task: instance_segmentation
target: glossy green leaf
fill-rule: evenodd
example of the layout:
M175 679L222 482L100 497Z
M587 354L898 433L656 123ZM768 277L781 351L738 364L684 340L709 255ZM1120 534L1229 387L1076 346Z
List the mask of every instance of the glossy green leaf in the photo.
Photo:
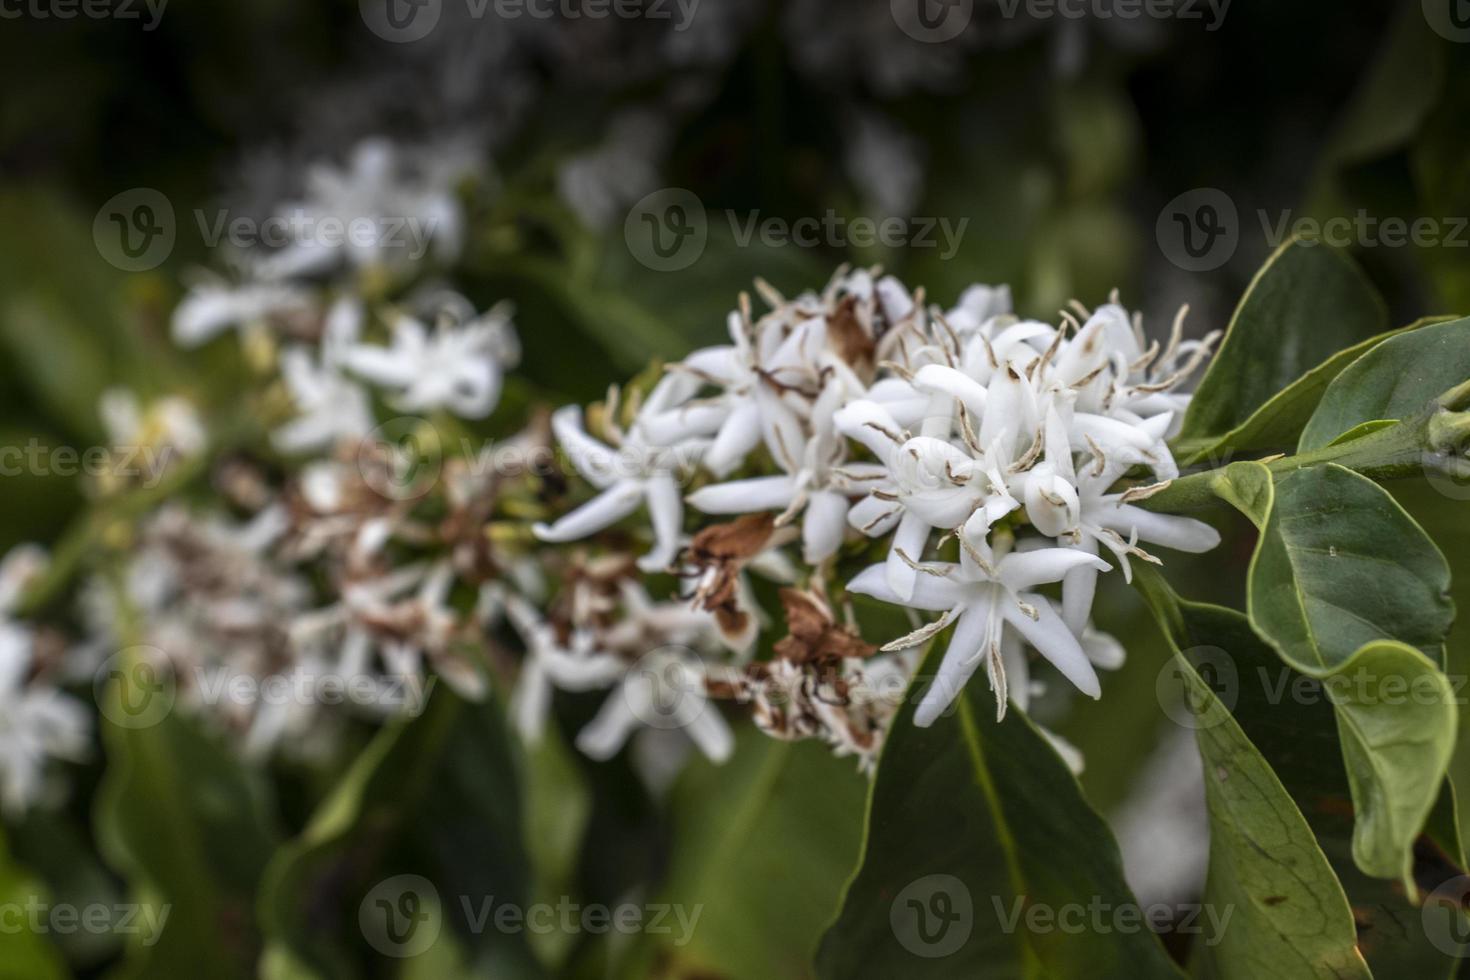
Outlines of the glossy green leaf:
M1446 391L1470 379L1470 317L1432 325L1389 339L1355 361L1329 386L1301 436L1299 451L1309 451L1329 444L1355 427L1378 420L1400 420L1421 412Z
M1314 897L1346 891L1357 933L1357 947L1377 977L1452 977L1458 963L1430 941L1421 926L1420 911L1409 900L1400 882L1366 876L1354 863L1354 811L1329 688L1282 665L1278 654L1256 634L1243 614L1230 609L1178 600L1152 569L1140 569L1135 581L1144 587L1172 640L1190 661L1208 673L1215 696L1229 707L1235 722L1279 779L1309 825L1340 884L1319 881L1307 889ZM1453 827L1453 800L1447 786L1431 815L1430 828L1450 845L1444 853L1425 836L1415 843L1423 889L1460 874L1463 859ZM1247 914L1239 926L1294 904L1276 892L1240 909ZM1341 920L1328 931L1349 936ZM1268 854L1242 854L1242 861L1259 860Z
M1237 307L1224 340L1191 401L1179 437L1182 443L1200 442L1204 446L1246 424L1253 414L1304 374L1332 361L1337 354L1383 332L1387 322L1383 301L1350 258L1325 245L1292 238L1277 250L1255 277ZM1301 392L1304 397L1320 380L1320 375Z
M805 975L819 937L837 909L841 889L858 856L865 782L850 759L839 759L818 742L777 742L748 725L738 730L735 754L720 767L697 758L675 783L669 805L674 832L668 879L660 898L672 906L668 934L648 937L658 944L658 956L690 976L705 973L741 980Z
M819 976L985 977L1114 976L1173 978L1181 976L1150 929L1123 924L1139 909L1123 878L1117 844L1057 754L1021 711L1012 709L1001 723L994 722L994 705L983 684L970 683L951 711L928 728L914 727L912 694L895 720L870 796L862 862L844 895L841 913L824 937L817 963ZM1091 904L1103 909L1104 928L1063 928L1073 913ZM941 651L935 650L918 677L931 677Z
M1443 556L1419 527L1377 483L1331 464L1296 471L1281 477L1251 565L1248 585L1250 621L1292 667L1328 686L1337 715L1356 816L1353 857L1367 875L1408 880L1412 847L1439 792L1454 745L1457 718L1449 683L1438 666L1455 607L1448 596L1449 572Z
M1272 396L1243 422L1224 434L1201 439L1182 439L1175 442L1173 447L1181 467L1203 462L1221 463L1240 452L1285 450L1295 445L1331 383L1352 363L1387 340L1416 330L1428 324L1442 322L1444 317L1422 319L1402 328L1375 336L1339 351L1305 373Z
M1276 479L1274 504L1251 565L1249 587L1249 609L1252 622L1295 668L1311 674L1339 666L1366 644L1378 640L1399 640L1423 651L1438 663L1445 636L1455 613L1448 595L1449 570L1442 554L1407 513L1376 482L1332 464L1293 471Z
M1142 569L1137 580L1175 652L1172 676L1182 685L1180 704L1188 706L1204 766L1206 801L1210 817L1210 858L1203 903L1205 908L1228 909L1234 914L1217 942L1196 944L1194 965L1199 975L1228 980L1367 977L1371 975L1357 950L1353 916L1346 897L1300 809L1200 670L1204 666L1231 704L1238 699L1241 646L1260 646L1243 617L1227 610L1182 604L1151 569Z

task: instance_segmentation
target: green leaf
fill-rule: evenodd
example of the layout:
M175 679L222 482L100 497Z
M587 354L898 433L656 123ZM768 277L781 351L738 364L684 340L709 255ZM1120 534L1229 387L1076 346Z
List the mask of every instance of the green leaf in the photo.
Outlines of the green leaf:
M1340 466L1332 464L1293 471L1276 480L1274 502L1249 572L1249 611L1252 622L1294 668L1315 676L1343 664L1365 644L1378 640L1397 640L1418 648L1438 662L1445 636L1454 617L1454 606L1448 595L1450 576L1444 557L1414 520L1376 483Z
M9 916L0 931L0 980L63 980L69 975L60 952L47 937L29 928L29 916L24 912L33 903L47 901L47 891L42 883L10 860L4 835L0 832L0 909L21 912L19 920Z
M1172 640L1192 662L1207 670L1220 699L1227 703L1236 722L1280 780L1307 821L1350 902L1357 929L1357 946L1377 977L1453 977L1458 963L1431 942L1421 925L1421 911L1410 902L1400 882L1364 876L1353 861L1354 815L1349 793L1349 782L1340 753L1336 717L1326 690L1318 682L1292 674L1238 611L1178 600L1154 569L1139 569L1135 581L1148 596ZM1430 829L1449 845L1443 853L1422 836L1416 849L1424 861L1418 870L1426 888L1462 873L1463 860L1453 827L1453 796L1447 785L1431 815ZM1278 909L1285 903L1255 903L1255 912ZM1308 889L1314 895L1335 893L1335 887Z
M1203 763L1210 828L1210 858L1203 903L1206 909L1232 909L1233 917L1214 943L1196 944L1194 953L1199 974L1226 980L1369 977L1369 971L1357 950L1352 909L1301 811L1265 759L1200 672L1207 665L1233 704L1240 684L1242 645L1260 647L1243 616L1228 610L1181 603L1153 569L1140 569L1136 580L1175 652L1173 675L1182 685L1182 703L1189 706Z
M1013 708L1002 722L993 721L993 703L981 684L970 683L954 709L927 729L913 725L914 686L891 730L870 796L862 863L847 889L839 916L824 937L817 963L819 976L985 977L1116 976L1174 978L1182 976L1148 928L1128 930L1120 924L1138 906L1123 878L1117 844L1055 751L1022 712ZM1058 928L1072 909L1100 906L1110 926L1104 930ZM918 677L931 677L941 651L935 650Z
M1421 412L1443 393L1470 378L1470 317L1428 326L1387 340L1349 365L1328 388L1301 436L1298 452L1324 447L1357 426L1379 420L1401 420Z
M1410 882L1413 841L1418 837L1439 794L1454 749L1458 720L1450 680L1417 649L1394 641L1378 641L1365 646L1329 678L1329 683L1342 680L1351 685L1349 693L1336 695L1343 751L1352 795L1358 816L1353 843L1354 862L1367 873L1384 878L1399 876Z
M1203 439L1177 440L1173 447L1182 467L1205 461L1228 459L1230 455L1250 450L1263 451L1286 449L1296 444L1302 432L1330 385L1350 364L1388 339L1417 330L1426 325L1445 321L1442 316L1422 319L1402 328L1375 336L1335 353L1272 396L1243 422L1224 434Z
M130 937L123 977L186 976L249 977L259 944L251 905L261 871L275 846L276 832L264 806L260 787L238 758L215 737L174 711L149 727L125 728L105 719L120 717L122 698L133 696L134 673L126 670L113 680L103 697L114 699L112 709L103 713L102 734L109 762L96 809L97 836L104 857L132 884L132 901L142 905L142 924L160 923L161 937L146 931Z
M425 878L439 894L419 895L432 920L420 927L442 930L422 955L445 955L436 945L454 941L449 929L473 931L465 913L478 913L486 902L525 907L527 890L515 772L502 717L494 703L468 704L442 685L435 688L422 715L387 724L360 754L320 806L299 837L282 848L269 864L261 889L260 914L270 944L259 975L270 980L311 980L362 976L367 959L380 959L384 950L370 949L360 923L360 911L374 889L405 873ZM477 972L498 976L534 976L537 972L523 934L502 934L486 923L478 923L479 934L458 937Z
M737 980L805 976L818 939L837 908L842 885L857 859L865 783L851 759L837 759L824 744L774 740L748 725L739 729L733 758L719 767L701 759L691 763L675 784L669 806L674 825L669 877L661 898L675 907L662 952L687 975L707 973Z
M1442 555L1413 519L1376 483L1341 467L1330 465L1294 471L1280 478L1248 575L1248 607L1252 625L1293 668L1327 685L1336 711L1356 816L1352 856L1363 871L1376 877L1403 878L1411 893L1412 847L1438 794L1453 750L1457 720L1450 684L1437 665L1455 609L1448 595L1449 571Z
M1255 412L1308 371L1330 362L1339 352L1383 332L1387 321L1383 301L1355 264L1342 253L1327 246L1295 238L1280 247L1257 274L1238 305L1225 338L1199 386L1186 413L1179 439L1186 443L1222 438L1247 422ZM1300 392L1305 396L1320 380L1320 376Z
M591 794L576 762L555 725L548 725L538 741L522 751L518 775L525 790L522 802L526 852L532 869L531 901L549 901L554 904L558 896L570 893L577 870L577 861L591 812ZM528 937L540 961L550 969L559 966L565 959L576 936L564 931L534 932Z

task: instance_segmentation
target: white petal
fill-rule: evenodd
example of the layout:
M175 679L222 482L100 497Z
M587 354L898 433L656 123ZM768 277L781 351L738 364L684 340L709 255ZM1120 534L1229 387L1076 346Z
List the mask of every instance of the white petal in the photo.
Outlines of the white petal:
M837 552L842 543L849 506L846 496L830 491L817 491L812 494L807 502L803 523L803 560L810 565L817 565Z
M1029 590L1040 584L1061 581L1070 570L1081 567L1090 567L1106 572L1111 566L1101 559L1084 551L1068 548L1042 548L1025 552L1013 552L1000 560L998 568L999 578L1013 591Z
M915 713L914 724L919 727L928 727L949 707L974 672L986 660L986 652L982 648L991 632L990 621L994 611L994 602L987 600L968 606L957 621L951 641L938 670Z
M552 429L559 443L567 453L572 465L595 486L601 489L611 486L617 477L617 465L614 450L584 432L581 407L572 405L556 410L552 416Z
M728 725L714 705L701 702L702 709L685 723L685 729L689 737L700 750L709 760L718 764L727 761L734 751L734 737Z
M870 537L880 537L890 532L897 524L904 512L902 507L891 501L883 500L877 497L869 496L860 500L849 509L848 516L849 523L856 529Z
M667 569L672 563L679 549L683 515L683 505L679 489L672 476L666 473L659 473L646 480L647 505L653 528L655 539L654 548L637 562L639 567L646 572L654 573Z
M894 533L886 565L888 582L894 592L906 603L914 594L916 577L920 574L908 563L920 561L931 530L924 518L906 511ZM905 562L899 554L900 550L909 560Z
M552 542L565 542L578 540L612 525L635 511L645 494L641 482L628 480L617 483L550 525L536 524L532 529L540 540Z
M1088 565L1070 569L1062 579L1062 618L1075 635L1081 636L1089 618L1095 595L1099 570ZM1089 553L1096 553L1097 545L1094 539L1088 536L1076 547Z
M957 369L937 364L931 364L919 369L914 378L914 386L920 390L947 394L963 403L975 418L982 418L985 410L986 388L977 381Z
M964 584L949 577L921 574L912 594L908 599L900 598L888 582L885 565L874 564L865 569L852 579L846 586L848 592L871 597L886 602L923 610L943 612L969 601L972 593ZM956 569L954 564L935 563L936 569Z
M621 686L610 694L595 717L578 733L575 742L577 748L591 758L602 761L613 758L626 742L629 736L639 725L639 717L630 701L640 697L647 702L646 684L634 683Z
M1019 597L1035 609L1038 618L1034 620L1013 603L1004 601L1000 605L1001 615L1022 634L1033 647L1083 693L1094 698L1100 697L1100 684L1092 664L1083 652L1077 639L1058 615L1045 597L1032 593Z
M1220 543L1220 535L1212 526L1198 520L1181 516L1155 513L1131 504L1108 506L1106 498L1098 513L1099 523L1127 537L1136 529L1140 541L1186 552L1200 553L1210 551Z
M735 514L787 508L796 495L795 480L789 476L773 476L740 480L706 486L688 496L689 503L706 514Z
M760 409L755 400L742 400L726 418L709 449L702 458L702 464L712 473L721 478L741 464L761 440Z

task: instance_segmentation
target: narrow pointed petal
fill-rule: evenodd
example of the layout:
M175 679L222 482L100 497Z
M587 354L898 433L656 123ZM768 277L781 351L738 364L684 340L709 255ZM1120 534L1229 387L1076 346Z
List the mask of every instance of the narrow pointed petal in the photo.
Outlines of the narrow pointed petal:
M702 458L703 465L716 476L723 477L740 465L761 440L761 417L759 405L753 400L743 400L731 411L719 429L713 442Z
M916 710L913 723L919 727L929 727L947 709L976 670L986 659L982 647L991 631L990 619L994 612L994 603L988 599L966 608L957 621L951 641L938 670Z
M749 513L766 510L782 510L790 504L796 493L795 481L790 475L753 478L709 485L689 495L688 500L691 505L706 514L732 514Z
M1069 571L1082 567L1090 567L1100 571L1109 571L1111 566L1096 556L1077 549L1067 548L1041 548L1032 551L1014 552L1000 560L998 570L1000 578L1011 590L1016 592L1029 590L1040 584L1062 581Z
M1106 506L1099 508L1099 523L1128 538L1135 528L1140 541L1190 553L1201 553L1213 550L1220 542L1220 535L1213 527L1196 519L1174 515L1156 513L1131 504L1118 504L1114 507Z
M1100 684L1095 671L1076 638L1057 614L1046 597L1035 594L1027 594L1020 597L1037 611L1037 618L1033 619L1012 602L1000 603L1000 613L1042 656L1050 662L1079 690L1093 698L1100 698Z
M672 476L666 473L659 473L646 480L645 488L648 510L652 523L655 539L654 549L638 561L639 568L647 572L657 572L669 568L678 552L683 518L683 505L679 489Z
M916 579L919 573L899 555L900 551L912 562L921 561L924 548L930 533L930 528L925 520L911 512L906 512L894 533L888 558L886 563L888 584L904 603L914 596Z
M604 762L618 753L630 735L639 725L639 714L634 705L635 700L646 711L652 710L646 683L634 680L611 692L594 718L576 735L575 746L588 757Z
M908 598L900 598L888 581L886 565L876 564L864 569L845 586L848 592L871 597L886 602L928 611L945 612L968 601L970 594L965 585L950 578L924 574L920 575L914 591ZM936 563L935 567L954 569L956 565Z
M610 526L635 511L645 494L641 483L630 480L616 483L591 500L562 517L550 525L536 524L532 529L540 540L559 543L578 540Z

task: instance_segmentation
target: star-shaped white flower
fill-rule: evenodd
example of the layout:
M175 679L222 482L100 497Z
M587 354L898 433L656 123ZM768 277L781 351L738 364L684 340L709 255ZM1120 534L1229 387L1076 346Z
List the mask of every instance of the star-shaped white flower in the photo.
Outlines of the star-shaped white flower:
M1071 569L1088 566L1104 571L1111 567L1096 557L1074 549L1047 548L995 557L987 545L962 548L962 562L917 565L919 576L913 594L904 600L890 587L883 566L870 566L848 584L847 591L914 608L945 613L938 621L886 646L886 650L922 642L953 622L955 631L937 674L915 713L915 724L926 728L948 707L979 665L984 661L998 704L998 715L1004 716L1007 694L1002 642L1004 626L1010 625L1082 692L1096 699L1101 693L1096 673L1075 636L1044 596L1031 591L1038 585L1060 581Z
M456 325L443 318L431 332L420 320L401 314L394 320L392 345L387 348L364 344L351 345L342 355L346 368L377 384L397 391L393 407L406 412L421 412L443 407L463 418L478 419L489 415L500 398L504 369L515 361L519 353L507 308L498 307L467 323Z
M655 540L653 549L638 560L639 567L651 573L668 569L679 549L684 508L675 473L698 457L700 446L692 441L678 446L661 446L647 443L636 420L628 433L613 433L621 439L617 450L585 433L580 406L566 406L553 413L552 428L574 467L601 493L549 525L538 522L532 530L543 541L560 543L582 539L608 527L645 505L651 520Z

